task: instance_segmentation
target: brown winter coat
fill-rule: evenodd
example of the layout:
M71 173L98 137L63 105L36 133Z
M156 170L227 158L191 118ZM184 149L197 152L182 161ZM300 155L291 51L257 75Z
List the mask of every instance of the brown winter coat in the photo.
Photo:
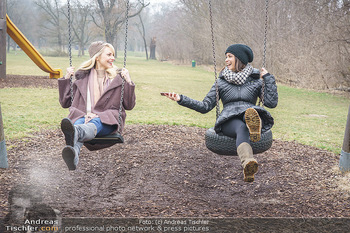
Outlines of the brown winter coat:
M110 84L97 102L94 108L94 113L100 117L102 123L110 125L117 125L121 133L124 128L126 115L125 110L131 110L134 108L136 99L135 92L135 85L125 82L124 90L121 125L119 125L119 110L122 85L122 79L119 73ZM58 79L59 95L59 102L63 108L69 108L70 114L69 112L68 118L72 120L73 124L78 119L85 116L87 113L86 109L87 105L87 92L89 71L78 70L75 75L77 80L73 84L73 90L74 96L73 103L71 103L70 84L70 80L63 78Z

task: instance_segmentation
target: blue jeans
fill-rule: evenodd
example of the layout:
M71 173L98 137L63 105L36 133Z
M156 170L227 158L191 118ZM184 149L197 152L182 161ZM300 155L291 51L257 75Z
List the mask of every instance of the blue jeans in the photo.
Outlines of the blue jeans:
M111 125L105 124L101 122L100 118L95 118L91 120L90 119L89 123L94 123L97 128L97 135L95 136L105 136L110 134L117 129L117 125ZM83 124L85 123L85 117L81 117L83 118L79 118L74 124L74 125Z

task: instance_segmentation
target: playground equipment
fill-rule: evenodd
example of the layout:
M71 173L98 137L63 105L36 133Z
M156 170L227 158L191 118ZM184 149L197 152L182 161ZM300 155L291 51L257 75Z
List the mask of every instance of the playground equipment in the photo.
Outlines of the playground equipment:
M205 139L206 147L213 152L222 155L237 155L236 140L237 139L228 137L222 134L217 134L214 130L214 128L211 128L206 131L205 135ZM272 145L273 138L271 130L261 133L261 139L257 142L253 142L251 144L254 154L261 153L269 149ZM211 0L209 0L209 7L211 30L212 42L213 56L215 76L216 92L216 117L218 117L220 113L219 96L219 92L217 82L216 59L215 55L214 36L213 28L212 11ZM265 0L265 21L264 42L263 67L265 67L266 55L267 28L268 6L268 0ZM261 103L264 107L264 98L263 100L264 92L264 83L263 81L262 90L262 98L259 103Z
M53 69L46 61L41 55L29 41L15 25L10 19L8 15L6 15L6 19L7 31L8 34L17 44L31 59L37 66L45 72L50 73L50 78L57 78L55 79L62 77L62 73L61 69Z

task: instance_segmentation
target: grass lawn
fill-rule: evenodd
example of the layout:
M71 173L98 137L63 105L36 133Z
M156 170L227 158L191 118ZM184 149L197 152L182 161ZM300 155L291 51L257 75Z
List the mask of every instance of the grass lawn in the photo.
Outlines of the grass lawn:
M214 74L200 67L192 68L190 63L186 66L179 66L164 62L147 60L138 53L128 53L127 67L136 86L137 103L135 109L127 113L127 124L158 124L195 126L207 128L212 127L215 121L215 109L209 113L204 115L185 108L159 94L163 91L174 91L198 100L202 100L214 83ZM273 129L274 138L285 140L295 140L301 143L329 150L335 153L340 153L343 139L349 105L349 99L344 97L302 89L291 88L283 85L278 85L279 101L277 108L269 109L276 120ZM58 102L58 91L53 89L27 88L6 88L0 90L0 99L6 139L19 138L30 135L34 131L49 128L58 128L60 120L68 114L67 109L62 109ZM15 55L12 51L7 57L7 74L36 75L48 75L43 72L21 51ZM64 72L69 63L68 58L58 57L46 57L47 61L54 68L61 68ZM81 62L87 60L87 56L81 57L73 56L73 65L78 67ZM117 66L121 66L123 61L121 55L116 62Z

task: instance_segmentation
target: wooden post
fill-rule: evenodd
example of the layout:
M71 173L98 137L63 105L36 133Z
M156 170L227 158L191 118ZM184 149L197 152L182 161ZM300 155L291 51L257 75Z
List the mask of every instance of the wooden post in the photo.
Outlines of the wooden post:
M6 77L6 40L7 36L6 19L6 0L0 0L0 80L1 78L5 79Z
M339 167L342 172L346 172L350 171L350 107L349 105L349 110L347 118L347 122L345 132L342 149L341 152L339 164Z
M7 150L6 149L5 137L4 133L2 117L1 108L1 104L0 106L0 168L8 168Z

